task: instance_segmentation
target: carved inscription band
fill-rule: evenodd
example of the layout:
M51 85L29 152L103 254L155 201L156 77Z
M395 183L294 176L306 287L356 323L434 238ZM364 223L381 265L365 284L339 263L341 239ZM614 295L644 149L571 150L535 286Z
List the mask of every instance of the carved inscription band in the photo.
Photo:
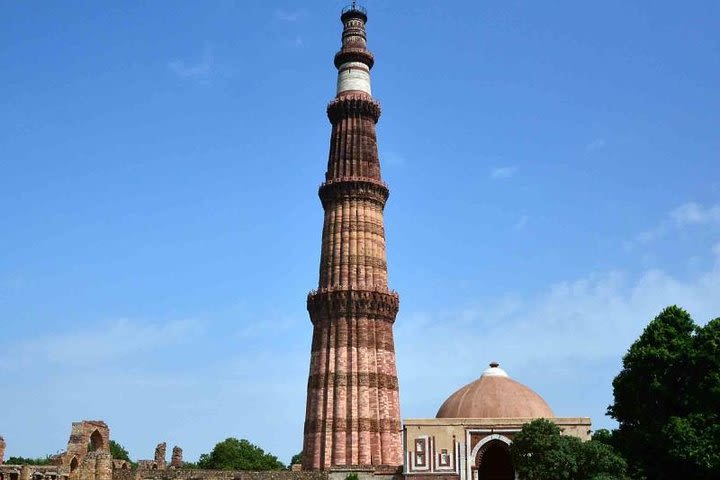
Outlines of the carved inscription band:
M306 420L305 425L305 432L323 431L346 432L356 432L367 431L375 433L382 432L390 432L395 433L401 431L401 421L390 419L359 418L353 419L345 419L339 418L335 419L329 418L325 420L314 418Z
M353 265L360 265L378 268L385 269L387 268L386 261L373 257L369 255L349 255L343 258L348 264ZM320 266L321 269L325 269L329 265L331 265L332 259L322 259Z
M385 233L384 226L376 221L364 220L355 220L351 218L350 220L341 223L340 228L340 232L361 232L368 233L384 237Z
M368 335L358 335L357 342L357 348L360 349L364 348L373 350L377 352L386 352L395 353L393 338L391 337L386 339L381 337L373 338ZM318 335L313 341L311 353L316 353L326 350L322 347L320 338Z
M337 387L340 386L353 387L357 386L364 387L372 387L390 390L398 390L398 380L396 376L373 372L330 372L322 374L314 374L309 376L308 384L308 388L325 388L325 385L331 384Z

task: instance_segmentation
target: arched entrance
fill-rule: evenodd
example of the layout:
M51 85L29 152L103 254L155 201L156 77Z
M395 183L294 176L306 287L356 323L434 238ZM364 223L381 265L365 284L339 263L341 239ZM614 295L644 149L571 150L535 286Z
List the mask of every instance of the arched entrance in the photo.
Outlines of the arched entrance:
M509 447L507 443L498 440L494 440L484 444L478 453L477 462L478 480L515 480L515 474L509 451Z

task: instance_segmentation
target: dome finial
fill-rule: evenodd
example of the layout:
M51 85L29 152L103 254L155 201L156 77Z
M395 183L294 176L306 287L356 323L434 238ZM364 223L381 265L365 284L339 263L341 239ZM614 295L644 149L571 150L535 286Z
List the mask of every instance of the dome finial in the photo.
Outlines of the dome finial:
M482 376L499 377L508 377L508 374L504 370L499 367L499 362L495 361L489 362L489 368L484 369Z

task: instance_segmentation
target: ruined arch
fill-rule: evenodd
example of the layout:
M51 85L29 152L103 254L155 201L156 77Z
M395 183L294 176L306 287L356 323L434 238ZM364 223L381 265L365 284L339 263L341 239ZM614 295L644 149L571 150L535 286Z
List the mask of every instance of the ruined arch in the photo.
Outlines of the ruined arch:
M79 462L77 456L74 456L71 461L69 466L70 470L70 473L73 473L78 467L79 466Z
M100 433L98 429L95 429L91 435L89 440L88 451L90 452L94 451L103 450L105 447L103 440L102 434Z

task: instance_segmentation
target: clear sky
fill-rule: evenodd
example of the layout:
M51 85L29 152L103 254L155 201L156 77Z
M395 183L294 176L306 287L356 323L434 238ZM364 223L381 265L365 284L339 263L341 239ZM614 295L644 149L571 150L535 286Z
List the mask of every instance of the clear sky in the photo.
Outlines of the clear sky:
M331 61L340 44L340 1L217 1L197 2L3 2L0 9L0 432L8 443L7 455L41 456L65 448L72 420L104 419L133 458L150 458L158 441L181 445L191 461L229 435L248 438L286 461L300 450L311 332L304 296L317 282L322 218L317 188L324 175L330 130L324 107L334 95L336 72ZM604 414L623 353L651 318L669 303L684 306L701 325L720 314L720 7L719 1L391 1L367 0L369 47L376 55L372 90L384 109L378 128L383 173L392 190L386 213L390 283L402 297L395 331L403 418L433 417L442 401L496 360L515 378L537 390L560 416L591 416L597 428L614 425Z

